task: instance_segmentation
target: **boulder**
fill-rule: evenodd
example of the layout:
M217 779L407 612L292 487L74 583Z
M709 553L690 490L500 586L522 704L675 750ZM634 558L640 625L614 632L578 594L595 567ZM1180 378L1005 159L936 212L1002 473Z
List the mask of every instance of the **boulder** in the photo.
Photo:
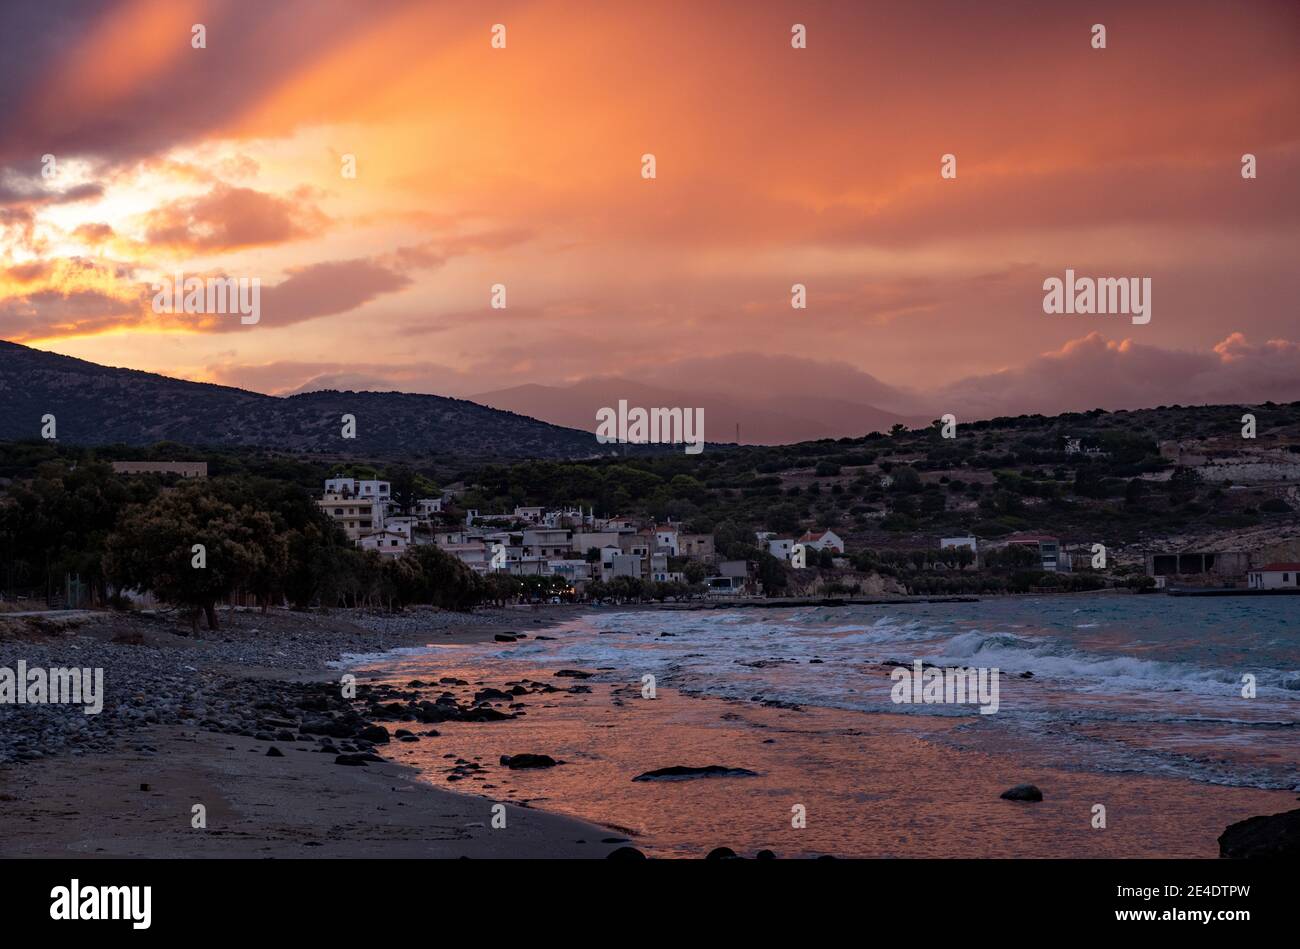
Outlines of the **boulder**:
M1031 802L1042 802L1043 794L1039 788L1031 784L1021 784L1011 788L1001 794L1000 798L1008 800Z
M615 860L643 860L647 859L643 853L634 847L626 846L616 848L607 855L606 859Z
M512 770L521 769L547 768L556 766L558 762L548 755L526 753L510 756L506 755L500 756L500 763Z
M1272 815L1254 817L1229 825L1219 837L1220 857L1236 859L1247 858L1287 858L1294 859L1300 855L1300 808Z
M682 780L700 777L739 777L756 776L756 772L742 768L735 768L716 765L710 765L701 767L685 766L673 766L645 772L632 779L636 781L665 780Z

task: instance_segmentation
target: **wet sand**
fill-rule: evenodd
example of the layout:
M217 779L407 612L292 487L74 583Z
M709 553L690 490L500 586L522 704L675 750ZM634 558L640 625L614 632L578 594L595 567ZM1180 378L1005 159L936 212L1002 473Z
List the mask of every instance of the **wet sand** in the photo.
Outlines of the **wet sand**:
M312 753L310 745L284 746L284 758L266 756L267 743L239 737L178 731L156 735L157 755L123 754L51 759L6 772L0 788L5 830L0 839L0 857L126 857L229 858L233 857L474 858L602 857L618 845L600 843L612 833L570 818L512 806L506 808L504 829L492 829L491 801L427 787L401 766L386 763L357 767L336 766L333 755ZM195 804L206 807L206 829L192 827Z
M447 753L488 763L484 773L454 784L626 830L638 848L653 856L698 857L721 845L748 856L765 847L785 857L830 854L845 857L1218 857L1217 838L1230 822L1294 808L1295 793L1214 786L1183 779L1045 768L1018 752L995 753L960 749L960 719L918 721L917 716L771 707L756 703L687 696L660 687L654 699L641 698L641 683L601 684L554 677L555 669L476 658L474 651L451 648L437 657L437 673L497 687L522 677L592 690L526 698L525 717L486 728L458 723L440 724L437 745L396 746L389 754L418 768L431 785L446 787L453 772ZM755 771L757 776L633 782L642 772L676 765L718 765ZM545 753L565 763L550 769L512 771L497 764L500 754ZM1035 783L1045 794L1040 804L1000 800L1002 791L1021 783ZM426 660L412 659L386 681L403 686ZM1105 828L1094 827L1094 805L1105 806ZM807 826L793 826L801 804Z

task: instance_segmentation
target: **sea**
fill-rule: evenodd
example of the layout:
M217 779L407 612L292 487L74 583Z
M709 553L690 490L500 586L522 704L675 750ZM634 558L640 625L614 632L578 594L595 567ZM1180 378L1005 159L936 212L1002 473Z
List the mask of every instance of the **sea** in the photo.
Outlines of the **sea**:
M986 819L995 832L1021 834L1021 844L991 845L974 855L1203 855L1235 801L1245 809L1283 797L1232 795L1227 790L1300 791L1300 597L1186 598L1084 594L893 605L690 610L600 608L509 644L417 648L351 659L395 683L450 673L480 682L549 681L576 690L519 709L526 724L450 726L451 753L494 766L500 754L543 751L565 759L565 765L536 774L498 770L461 789L559 810L619 828L668 853L687 856L729 838L759 848L804 797L837 814L835 832L798 837L798 852L842 851L863 856L936 852L897 830L900 817L944 827ZM1147 833L1085 835L1055 851L1050 841L1076 839L1072 809L1038 825L1018 827L988 792L1021 776L1047 775L1062 794L1121 796L1127 813L1143 813ZM997 712L981 714L979 704L900 702L896 680L916 664L998 671ZM654 788L631 779L660 766L708 764L747 768L755 777L672 782L702 789ZM435 782L450 771L433 743L403 752ZM856 804L893 807L869 820L848 812ZM767 802L755 819L736 798ZM551 679L559 669L588 672L588 679Z

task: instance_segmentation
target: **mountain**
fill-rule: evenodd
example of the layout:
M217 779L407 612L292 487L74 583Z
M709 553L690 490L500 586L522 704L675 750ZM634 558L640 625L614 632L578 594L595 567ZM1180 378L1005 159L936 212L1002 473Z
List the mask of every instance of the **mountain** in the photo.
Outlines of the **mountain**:
M897 412L848 398L837 398L812 391L776 391L778 386L769 386L766 392L747 390L719 391L698 383L694 386L649 384L616 377L595 377L566 386L525 385L475 394L473 400L499 409L526 413L554 424L595 431L597 409L617 406L620 399L626 399L630 407L703 407L706 439L716 442L736 442L736 424L740 424L740 441L747 444L777 445L824 438L859 437L872 431L888 431L896 422L911 427L927 424L932 417Z
M422 456L434 453L474 458L585 457L601 452L592 435L459 399L394 392L319 391L281 398L224 386L191 382L146 372L109 367L0 340L0 440L32 439L41 436L43 415L54 415L59 441L85 445L125 444L145 445L168 440L196 446L256 446L289 450L372 457ZM356 416L356 439L342 439L343 414Z

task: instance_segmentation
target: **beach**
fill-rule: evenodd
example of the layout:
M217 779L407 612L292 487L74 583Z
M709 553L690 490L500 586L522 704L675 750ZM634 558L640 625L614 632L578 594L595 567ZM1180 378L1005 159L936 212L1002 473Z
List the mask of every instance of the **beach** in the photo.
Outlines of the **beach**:
M1297 793L1269 776L1289 773L1296 752L1291 732L1226 755L1179 747L1180 768L1139 766L1168 743L1187 740L1178 730L1152 738L1153 727L1113 713L1112 695L1092 690L1086 699L1107 716L1033 730L989 730L976 714L866 713L890 679L878 656L928 655L920 646L904 651L933 621L915 610L884 625L830 610L827 630L792 630L789 617L645 609L552 608L456 614L420 609L396 615L223 612L223 629L195 640L175 635L173 619L101 614L17 635L8 622L0 665L21 654L31 662L104 663L108 693L102 726L66 725L73 710L41 707L51 725L9 727L24 710L6 707L0 795L9 830L0 847L3 856L602 857L627 844L654 857L700 857L721 846L748 857L763 849L788 857L1217 857L1217 837L1232 822L1293 809ZM1036 715L1059 702L1069 678L1005 677L1001 702ZM1146 756L1108 770L1092 766L1088 729L1104 731L1104 748ZM713 777L642 777L661 768L713 766L729 771ZM1269 721L1206 724L1217 743ZM1001 792L1026 783L1042 789L1040 802L1004 801ZM356 700L334 699L345 672L357 676ZM1060 668L1060 649L1021 660ZM192 827L193 805L204 805L207 828ZM1052 742L1061 728L1077 733L1065 748ZM537 767L518 767L522 756L547 756ZM1149 701L1189 702L1179 690ZM16 760L15 743L26 735L29 753ZM648 669L658 680L651 699L643 677ZM821 703L810 701L809 682L825 692ZM763 635L789 646L780 656Z
M478 614L363 618L369 628L340 615L325 617L276 611L221 612L223 629L195 640L175 634L187 626L174 620L103 613L57 621L21 622L1 617L0 666L25 656L30 664L104 662L110 669L104 727L77 726L78 709L0 706L9 761L0 765L0 812L6 817L0 857L320 857L469 858L602 857L621 844L619 835L586 822L509 804L503 828L492 828L491 800L430 786L403 765L376 761L353 767L335 765L336 754L314 753L320 742L226 733L170 719L206 689L216 695L226 683L239 683L238 694L277 699L274 683L333 682L338 677L323 664L346 649L367 649L439 641L465 643L485 640L507 628L539 627L566 613L559 609L540 621L531 611L484 611ZM19 721L25 713L72 725L70 739L56 726ZM195 827L194 805L203 805L206 827ZM202 711L233 716L214 699ZM339 751L372 746L337 740ZM12 760L14 746L24 747L24 760ZM155 687L170 682L176 698ZM151 667L126 670L139 659Z

